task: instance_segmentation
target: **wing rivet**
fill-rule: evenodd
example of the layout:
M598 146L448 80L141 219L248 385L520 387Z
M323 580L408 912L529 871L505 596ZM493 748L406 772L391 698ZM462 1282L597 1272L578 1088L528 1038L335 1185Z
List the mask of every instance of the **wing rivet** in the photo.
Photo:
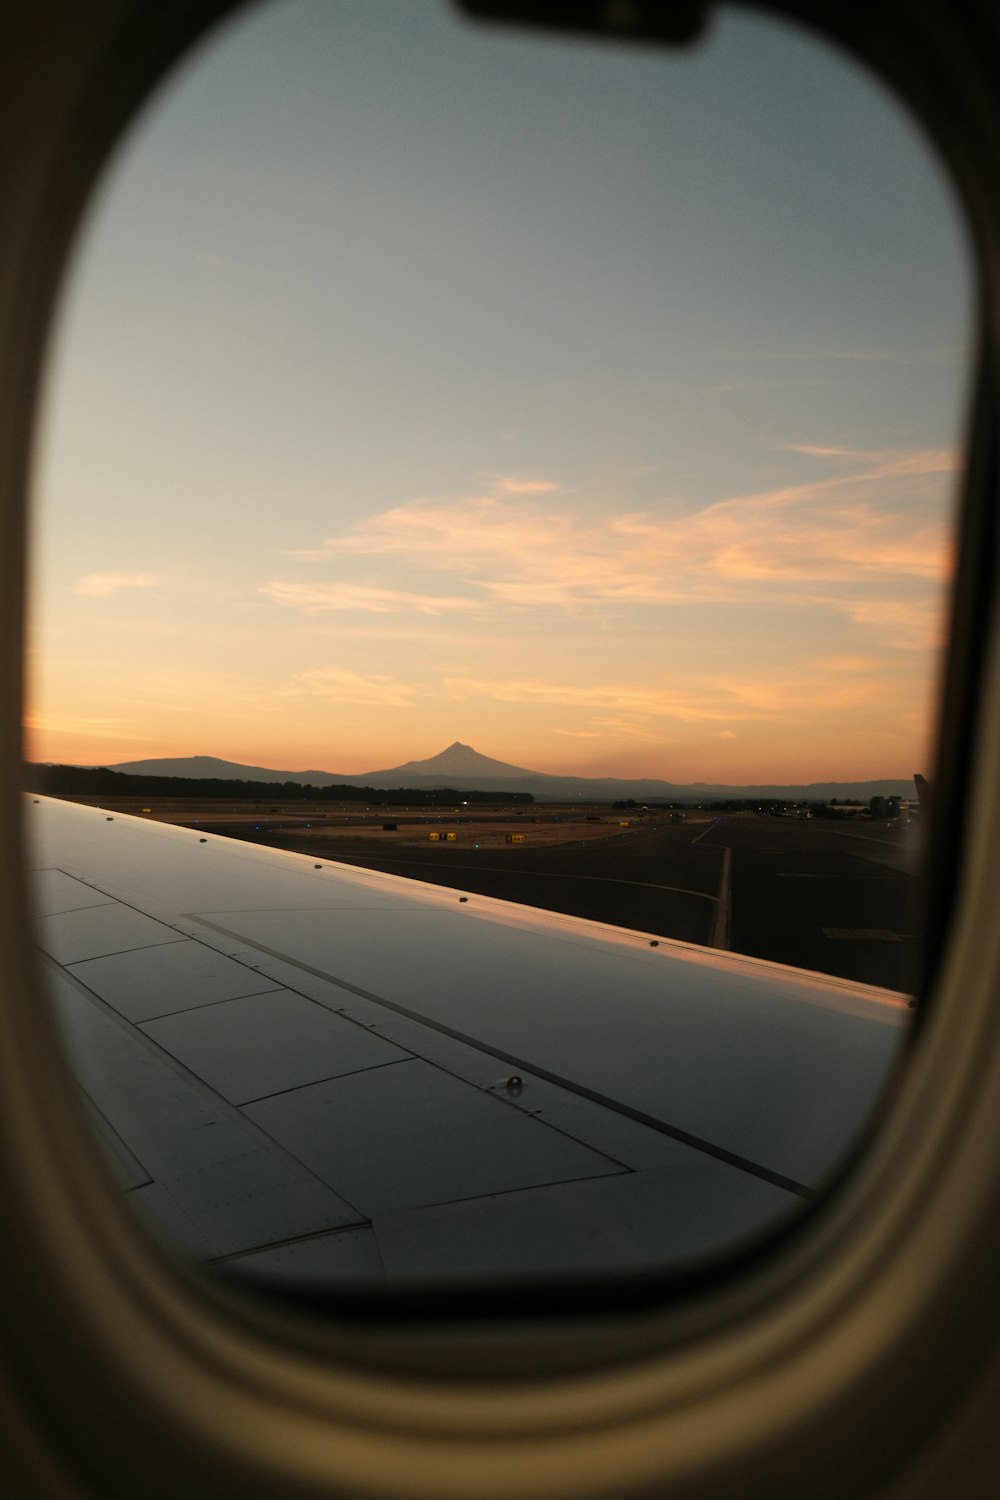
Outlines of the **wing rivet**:
M199 842L203 844L207 842L207 838L203 837L199 839Z
M650 940L649 946L654 948L659 946L659 940Z
M109 816L106 819L106 821L110 821L109 822L114 820L113 817Z
M460 904L468 902L468 896L461 896L459 899Z
M505 1087L508 1093L512 1095L519 1095L523 1087L523 1081L521 1077L517 1075L512 1075L506 1081Z

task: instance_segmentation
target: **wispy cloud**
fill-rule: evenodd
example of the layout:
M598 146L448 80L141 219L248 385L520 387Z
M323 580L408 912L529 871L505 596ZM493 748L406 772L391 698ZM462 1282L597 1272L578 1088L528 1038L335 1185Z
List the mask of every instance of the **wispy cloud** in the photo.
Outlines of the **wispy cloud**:
M646 724L635 720L617 717L593 717L587 721L587 725L580 727L564 727L552 726L551 732L565 737L587 739L629 738L642 740L647 742L654 741L657 737Z
M417 688L384 674L362 675L334 665L299 672L283 691L286 696L308 695L322 698L335 703L372 706L411 707L417 696Z
M560 490L560 485L553 481L543 479L522 477L515 475L508 476L494 476L493 480L494 488L506 494L525 495L550 493Z
M78 579L73 585L73 592L87 597L104 598L122 590L151 588L162 582L162 578L156 574L142 572L111 571L92 573Z
M743 675L730 678L714 674L696 682L665 685L657 683L599 682L576 684L533 677L498 679L453 676L445 680L444 689L456 701L480 696L505 703L540 704L551 708L602 709L647 719L664 719L690 724L772 720L786 722L819 709L836 712L872 699L880 690L873 682L848 680L830 684L804 671L776 673L771 677Z
M799 346L795 347L762 345L754 348L717 351L712 357L720 360L741 362L770 361L806 362L838 361L854 363L885 364L900 366L939 364L954 364L968 359L968 349L961 345L948 345L906 350L888 347Z
M841 458L864 467L863 479L874 480L910 475L921 476L955 473L960 467L958 454L952 449L911 449L865 450L846 446L797 443L785 443L780 445L782 451L823 458Z
M481 495L454 501L417 501L376 514L340 535L325 538L320 547L287 554L300 560L319 561L349 557L395 557L413 560L436 571L460 574L480 569L492 559L516 561L528 545L543 546L551 525L568 526L571 518L531 505Z
M595 725L606 730L643 738L651 737L648 730L634 720L617 717L596 717L592 721Z
M313 616L395 617L414 631L420 618L437 616L478 629L499 618L516 636L518 615L532 616L539 631L553 612L615 629L615 621L646 608L716 606L810 609L813 630L820 611L830 615L830 643L840 622L852 634L839 637L834 650L848 658L879 651L932 652L941 644L952 545L945 498L958 461L954 452L937 448L860 449L836 442L789 442L777 450L797 472L793 483L740 494L686 512L677 499L641 513L572 507L558 493L494 493L457 500L420 500L375 514L332 536L299 559L323 563L334 579L275 578L260 591L272 604ZM658 699L614 688L560 697L547 685L536 695L528 682L504 683L494 695L509 701L543 701L613 714L650 714L726 721L729 717L772 712L772 704L739 696ZM460 679L456 674L447 687L453 695Z
M122 717L61 714L47 714L27 709L23 716L22 723L26 731L61 733L99 733L112 738L130 738L134 731Z
M854 655L850 656L832 656L820 658L816 663L817 669L823 672L861 674L884 669L884 659L874 655Z
M562 506L487 495L460 501L417 501L368 518L304 556L346 565L362 559L419 574L448 575L464 592L427 593L340 581L328 584L272 583L264 590L274 601L314 611L334 609L407 610L429 613L470 609L489 598L512 606L574 609L596 605L635 605L708 600L739 602L772 601L779 585L787 602L811 602L852 610L858 584L887 588L914 580L941 586L950 568L950 537L940 504L929 513L913 501L939 492L958 465L955 453L937 449L864 451L833 444L786 444L784 450L821 463L820 477L724 499L688 514L622 513L586 518ZM846 602L817 595L817 586L847 585Z
M605 709L680 719L704 717L704 705L694 696L680 692L666 692L658 686L592 682L577 684L534 677L500 679L451 676L444 681L445 691L457 701L479 696L507 703L537 704L582 709ZM728 718L728 713L719 711L717 717Z
M854 622L874 632L884 644L899 650L929 652L936 651L944 645L945 622L938 600L930 598L916 601L872 600L860 600L841 606Z
M310 615L332 611L359 611L380 614L411 612L430 615L480 609L484 601L460 596L427 595L404 590L342 581L322 584L313 584L284 580L274 580L261 587L260 592L277 604L300 608Z

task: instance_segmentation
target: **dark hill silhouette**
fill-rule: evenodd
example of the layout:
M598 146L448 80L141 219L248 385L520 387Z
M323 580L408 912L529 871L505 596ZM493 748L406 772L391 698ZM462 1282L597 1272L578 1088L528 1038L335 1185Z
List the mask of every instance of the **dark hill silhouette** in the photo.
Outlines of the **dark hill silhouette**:
M316 770L289 772L233 762L211 756L192 756L151 759L114 764L106 768L126 774L148 776L169 776L197 779L251 780L261 782L296 782L304 785L321 786L337 783L355 782L358 778Z
M472 747L456 740L438 755L381 770L350 773L317 771L286 771L245 765L206 756L171 758L119 763L108 769L127 774L221 779L316 786L351 785L386 790L407 786L424 790L445 789L492 792L526 792L543 801L598 802L632 799L642 802L684 801L696 802L729 798L827 801L832 798L867 801L873 796L912 796L913 784L909 778L800 784L734 785L698 782L683 785L659 779L591 778L540 773L480 754Z

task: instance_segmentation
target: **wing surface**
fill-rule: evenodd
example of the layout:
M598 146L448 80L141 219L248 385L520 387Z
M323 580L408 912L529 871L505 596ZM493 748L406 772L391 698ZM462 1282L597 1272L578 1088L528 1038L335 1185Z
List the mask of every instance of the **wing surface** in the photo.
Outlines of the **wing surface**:
M899 1051L908 1011L900 996L827 978L529 908L50 799L27 798L36 930L74 1073L126 1193L169 1242L198 1259L267 1279L374 1283L591 1273L638 1274L732 1248L781 1222L822 1186L869 1119Z

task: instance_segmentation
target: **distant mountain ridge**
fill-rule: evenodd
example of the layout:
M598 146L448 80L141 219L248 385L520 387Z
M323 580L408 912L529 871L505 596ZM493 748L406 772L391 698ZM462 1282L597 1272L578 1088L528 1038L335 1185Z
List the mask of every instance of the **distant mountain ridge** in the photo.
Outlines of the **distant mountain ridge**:
M912 778L796 785L735 785L704 783L679 784L657 779L595 778L563 776L537 772L483 755L457 740L437 755L386 769L348 774L315 770L283 771L237 763L210 756L175 757L118 763L107 768L124 774L229 779L276 783L287 782L320 787L342 784L386 790L402 787L530 793L540 800L598 802L631 799L639 801L700 801L723 798L770 798L788 800L868 799L873 796L913 796Z
M518 776L535 777L545 775L518 766L488 757L461 742L455 741L442 752L424 760L407 762L388 771L367 773L374 776L388 775L411 774L423 777L446 776Z

